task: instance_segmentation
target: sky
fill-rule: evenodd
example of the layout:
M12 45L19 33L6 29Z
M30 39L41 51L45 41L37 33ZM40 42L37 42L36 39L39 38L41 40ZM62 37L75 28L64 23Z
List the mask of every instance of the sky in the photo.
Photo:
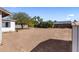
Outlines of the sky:
M62 21L70 21L77 20L78 22L79 18L79 7L5 7L5 10L6 8L9 12L13 13L14 12L18 13L19 12L24 12L28 14L28 15L32 17L37 16L39 16L44 19L44 21L50 20L55 21L53 20Z

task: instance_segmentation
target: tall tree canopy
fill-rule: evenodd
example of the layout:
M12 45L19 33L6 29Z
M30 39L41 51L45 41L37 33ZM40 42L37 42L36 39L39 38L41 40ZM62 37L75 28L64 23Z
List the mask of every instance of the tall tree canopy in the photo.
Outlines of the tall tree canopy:
M39 23L43 22L43 19L39 16L36 17L38 22Z
M30 19L30 16L27 14L23 12L17 12L19 13L14 13L12 18L15 20L16 20L16 24L22 25L21 26L22 30L23 28L23 26L27 24Z

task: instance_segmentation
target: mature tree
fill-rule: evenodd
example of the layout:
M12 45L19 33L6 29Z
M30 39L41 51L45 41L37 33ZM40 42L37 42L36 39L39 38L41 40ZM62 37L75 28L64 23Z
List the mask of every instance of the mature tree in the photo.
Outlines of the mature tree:
M47 23L48 23L48 27L52 27L51 28L54 26L54 23L50 20L48 20Z
M56 20L53 21L56 22Z
M20 13L14 13L13 15L13 19L16 20L16 24L22 25L21 26L22 30L25 24L26 25L28 22L30 18L31 17L27 14L23 12L18 12Z
M31 27L36 27L39 23L43 22L43 19L38 16L33 16L35 17L31 18L29 25L33 26Z
M38 23L40 23L44 21L42 20L44 19L40 18L40 16L35 17L37 18Z
M40 16L37 16L37 20L40 21Z
M35 15L32 19L36 21L37 21L37 17Z
M38 22L36 16L35 16L28 21L28 26L30 27L34 27L37 23L38 25Z
M30 27L34 27L35 23L36 24L34 19L32 17L28 22L28 26Z
M36 27L41 28L52 28L53 27L53 23L50 19L49 21L45 21L41 22L40 23L36 25Z
M77 20L74 20L74 22L77 22Z
M40 20L40 23L43 22L43 18L40 18L39 22Z

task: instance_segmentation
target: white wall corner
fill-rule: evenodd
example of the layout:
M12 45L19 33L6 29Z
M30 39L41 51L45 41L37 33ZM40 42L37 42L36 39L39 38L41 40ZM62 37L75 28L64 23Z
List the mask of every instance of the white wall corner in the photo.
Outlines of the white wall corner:
M2 42L2 12L0 10L0 46Z

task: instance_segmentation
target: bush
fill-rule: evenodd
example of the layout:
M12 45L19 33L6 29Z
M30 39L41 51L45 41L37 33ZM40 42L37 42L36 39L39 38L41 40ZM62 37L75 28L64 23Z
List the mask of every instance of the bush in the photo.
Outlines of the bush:
M28 21L28 26L31 27L35 27L35 26L37 23L37 21L31 20Z
M35 26L35 27L42 28L52 28L53 24L54 23L46 22L42 22L36 25Z

